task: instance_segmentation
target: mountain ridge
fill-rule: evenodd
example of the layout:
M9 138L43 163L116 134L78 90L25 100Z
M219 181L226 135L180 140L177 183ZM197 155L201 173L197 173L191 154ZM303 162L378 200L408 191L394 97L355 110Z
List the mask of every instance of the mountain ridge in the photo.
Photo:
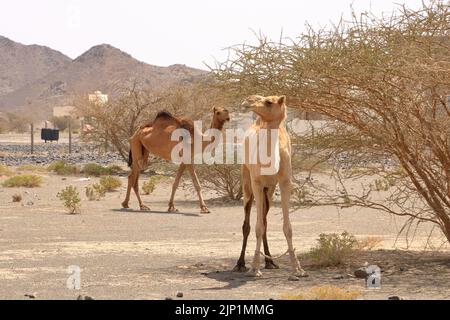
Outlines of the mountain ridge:
M31 110L42 112L43 116L51 113L52 106L70 104L74 96L85 94L98 90L108 94L114 90L118 83L125 83L131 80L137 80L149 88L158 89L177 84L191 83L207 76L208 72L203 70L193 68L180 64L176 64L166 67L151 65L136 59L126 52L109 44L100 44L92 47L73 60L65 56L68 60L63 63L55 64L56 68L51 69L43 76L25 80L23 85L0 95L0 111ZM11 74L16 68L24 69L28 66L8 65ZM5 54L6 49L0 45L0 57ZM5 38L4 42L11 41L8 45L17 45L14 41ZM56 50L49 48L49 60ZM23 45L19 44L19 49L23 49ZM0 41L5 37L0 37ZM43 49L39 50L44 53Z

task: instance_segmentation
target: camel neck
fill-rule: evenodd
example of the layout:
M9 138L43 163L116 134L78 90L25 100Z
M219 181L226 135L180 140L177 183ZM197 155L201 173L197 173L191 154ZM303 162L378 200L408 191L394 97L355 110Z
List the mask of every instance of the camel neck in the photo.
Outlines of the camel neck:
M285 120L281 120L265 121L260 118L259 121L259 127L262 129L277 129L281 127L283 125L284 121Z

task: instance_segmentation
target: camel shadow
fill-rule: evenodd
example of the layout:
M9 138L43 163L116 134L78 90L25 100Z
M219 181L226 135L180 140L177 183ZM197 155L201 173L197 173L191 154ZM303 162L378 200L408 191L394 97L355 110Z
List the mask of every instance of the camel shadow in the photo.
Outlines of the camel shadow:
M121 208L119 209L112 209L113 212L128 213L139 213L153 215L153 214L162 215L179 215L193 217L199 217L203 216L202 214L190 212L180 212L182 211L172 212L156 210L144 211L136 209L126 208Z
M217 270L209 272L201 273L206 277L214 280L221 283L225 284L224 286L208 287L196 289L192 289L197 291L212 290L226 290L238 288L242 286L258 282L270 284L276 282L284 281L287 277L285 273L279 269L273 270L262 269L263 273L263 277L254 277L251 273L247 272L239 272L231 270L234 267L230 267L230 269L222 270Z

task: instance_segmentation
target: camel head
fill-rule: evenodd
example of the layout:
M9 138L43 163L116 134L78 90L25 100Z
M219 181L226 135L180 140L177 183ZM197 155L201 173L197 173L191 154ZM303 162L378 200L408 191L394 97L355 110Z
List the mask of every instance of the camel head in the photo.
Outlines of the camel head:
M262 120L267 122L279 120L280 121L284 120L286 116L286 103L285 105L286 97L284 96L267 96L267 97L256 95L252 95L245 99L242 106L252 111L258 115Z
M222 128L225 123L230 121L230 117L229 112L228 110L222 107L213 107L212 111L213 113L213 123L217 125L219 129L223 129Z

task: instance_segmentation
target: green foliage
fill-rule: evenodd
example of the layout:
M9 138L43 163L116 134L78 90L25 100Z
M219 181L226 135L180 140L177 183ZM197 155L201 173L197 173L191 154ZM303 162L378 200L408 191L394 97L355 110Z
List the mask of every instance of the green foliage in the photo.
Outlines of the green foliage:
M81 200L78 192L76 187L72 186L68 186L57 194L57 197L62 201L63 201L64 206L68 209L70 214L73 214L80 213L80 208Z
M313 260L317 265L326 267L327 266L334 266L339 265L345 263L348 258L351 257L354 251L358 244L356 238L352 235L345 231L340 235L335 233L331 234L320 234L318 240L317 238L318 243L315 247L310 250L307 256Z
M142 190L145 195L147 195L151 194L154 190L157 184L161 179L161 176L160 176L154 175L156 176L151 176L148 180L144 182L142 186Z
M102 198L105 197L106 191L105 187L102 185L98 183L97 183L90 185L85 188L85 192L86 196L89 200L90 201L98 201Z
M54 172L58 175L71 175L76 174L80 171L79 170L76 166L69 164L62 160L52 162L48 167L47 170L50 171Z
M102 177L99 182L102 187L107 191L105 192L111 192L116 190L121 187L122 183L119 178L111 176L104 176L106 177Z
M371 188L374 190L379 191L388 191L391 187L395 186L396 182L396 181L395 177L389 176L385 178L376 179L374 183L375 184L371 184Z
M21 174L23 175L18 175L11 177L8 179L4 181L2 185L5 187L22 187L31 188L38 187L41 185L42 181L42 177L40 176L35 175L31 174Z
M87 164L83 167L82 172L87 176L93 176L97 177L116 174L122 170L120 166L114 165L105 167L95 163L90 163L88 164Z

